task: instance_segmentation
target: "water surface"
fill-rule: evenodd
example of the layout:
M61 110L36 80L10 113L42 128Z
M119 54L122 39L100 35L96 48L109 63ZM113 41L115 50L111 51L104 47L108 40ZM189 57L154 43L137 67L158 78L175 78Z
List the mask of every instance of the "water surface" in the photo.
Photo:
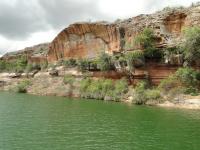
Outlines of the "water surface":
M131 106L126 104L86 100L71 100L66 98L33 96L29 95L19 94L0 93L0 150L200 150L200 111L194 110L169 109L152 107L138 106Z

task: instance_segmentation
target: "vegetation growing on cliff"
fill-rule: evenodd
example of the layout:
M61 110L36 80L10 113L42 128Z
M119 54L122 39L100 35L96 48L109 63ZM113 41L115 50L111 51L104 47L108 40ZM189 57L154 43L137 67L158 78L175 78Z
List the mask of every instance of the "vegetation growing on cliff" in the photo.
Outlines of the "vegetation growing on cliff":
M198 63L196 62L200 60L200 27L194 26L196 27L186 28L184 31L185 40L181 46L181 47L183 51L184 57L185 62L184 63L185 66L191 66L193 62L194 63Z

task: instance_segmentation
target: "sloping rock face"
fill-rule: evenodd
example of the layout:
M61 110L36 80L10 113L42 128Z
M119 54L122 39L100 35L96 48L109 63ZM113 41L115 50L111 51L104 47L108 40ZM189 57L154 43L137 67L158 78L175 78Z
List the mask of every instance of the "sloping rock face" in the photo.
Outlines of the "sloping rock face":
M100 53L104 51L109 52L115 51L119 51L121 49L120 44L120 38L119 29L118 29L116 24L109 24L104 22L101 22L97 23L78 23L71 25L67 28L62 31L54 40L50 45L50 49L48 55L48 61L56 61L60 59L69 58L93 58L97 56Z
M78 23L71 25L67 28L62 31L53 41L50 46L48 54L48 61L56 61L61 59L74 58L92 58L96 56L103 51L109 53L117 52L121 51L132 50L138 49L138 46L134 44L134 39L144 28L148 27L153 29L156 36L157 46L161 48L170 47L177 45L182 40L181 33L183 28L191 26L200 25L200 6L195 6L187 8L170 8L148 15L141 15L125 20L121 21L117 21L111 24L103 22L91 23Z
M47 54L49 50L49 43L45 43L37 45L30 47L28 47L24 49L17 51L8 53L4 55L1 59L8 61L14 61L20 57L22 56L26 57L29 63L34 63L39 64L44 62L47 61Z

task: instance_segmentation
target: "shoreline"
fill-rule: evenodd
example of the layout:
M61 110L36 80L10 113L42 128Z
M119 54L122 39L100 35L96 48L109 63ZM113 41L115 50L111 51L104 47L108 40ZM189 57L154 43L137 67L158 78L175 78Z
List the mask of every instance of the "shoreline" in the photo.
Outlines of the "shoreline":
M165 108L179 109L196 110L200 110L200 99L187 99L189 100L185 100L183 101L187 103L175 103L168 101L162 102L164 103L152 104L144 104L144 106L156 107ZM67 96L52 94L45 94L41 95L43 94L28 93L29 92L23 94L25 94L35 96L42 96L47 97L49 96L54 97L71 98L73 100L93 100L100 101L104 101L106 100L94 99L88 99L79 97L71 96L72 97ZM125 104L139 106L135 104L130 101L106 101L108 102L123 103ZM4 91L0 90L0 92L7 92L9 91ZM14 93L16 92L11 92ZM142 106L141 104L140 106ZM194 102L191 102L192 101Z
M74 83L72 88L69 84L64 84L63 81L63 76L61 76L53 77L48 74L48 72L39 72L41 73L37 73L34 77L28 78L13 78L9 77L7 73L0 73L0 91L10 91L10 90L15 88L19 83L21 81L25 79L27 80L27 79L31 81L32 83L27 89L27 94L38 96L47 96L64 97L76 99L88 99L86 98L81 98L81 94L79 90L78 91L80 79L81 78L77 78L76 82ZM176 101L172 102L167 99L163 100L165 101L160 103L159 102L155 100L149 101L145 104L144 105L148 106L152 106L170 108L191 109L196 110L200 110L200 96L184 96L184 98L180 101ZM136 105L132 102L133 97L129 95L127 95L119 102ZM113 101L111 100L103 100L106 101ZM93 100L97 100L99 99L95 99Z

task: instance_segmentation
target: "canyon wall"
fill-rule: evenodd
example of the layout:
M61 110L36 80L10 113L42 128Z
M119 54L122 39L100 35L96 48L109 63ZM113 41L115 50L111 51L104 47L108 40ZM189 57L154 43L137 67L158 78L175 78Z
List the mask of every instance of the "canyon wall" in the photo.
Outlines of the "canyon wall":
M140 15L135 17L124 20L119 20L113 23L100 22L92 23L79 23L73 24L59 33L59 34L53 41L50 45L50 48L47 57L49 62L57 61L61 59L76 58L92 58L96 57L99 53L104 52L112 54L114 52L125 51L130 50L134 50L139 48L134 42L135 37L143 31L143 29L147 27L153 29L156 36L157 46L161 48L174 46L181 42L182 38L181 33L184 28L191 26L200 25L200 6L194 6L196 7L182 8L170 8L159 11L153 14L144 15Z
M183 39L182 34L183 29L187 27L196 26L200 26L200 5L185 8L166 8L153 14L144 14L131 18L124 20L118 20L113 23L101 22L87 22L77 23L73 24L66 28L57 35L54 40L50 43L39 45L16 52L4 55L3 59L10 60L15 59L19 55L25 55L31 63L40 63L46 61L53 63L62 60L72 58L86 58L88 59L97 57L100 53L105 52L112 55L115 52L132 51L140 49L140 46L136 45L134 41L135 37L142 32L146 28L152 28L156 37L156 47L159 48L173 47L181 43ZM153 64L149 63L145 70L138 70L134 75L135 80L139 80L144 79L148 73L150 79L156 84L162 79L165 78L175 71L180 66L170 66L157 64ZM98 76L100 74L95 74Z
M119 30L115 24L108 24L104 22L100 22L98 23L78 23L71 25L67 28L62 31L53 41L50 46L49 52L48 55L48 61L56 61L61 59L72 58L94 58L102 52L106 51L107 52L118 51L121 49L120 46L120 37Z

